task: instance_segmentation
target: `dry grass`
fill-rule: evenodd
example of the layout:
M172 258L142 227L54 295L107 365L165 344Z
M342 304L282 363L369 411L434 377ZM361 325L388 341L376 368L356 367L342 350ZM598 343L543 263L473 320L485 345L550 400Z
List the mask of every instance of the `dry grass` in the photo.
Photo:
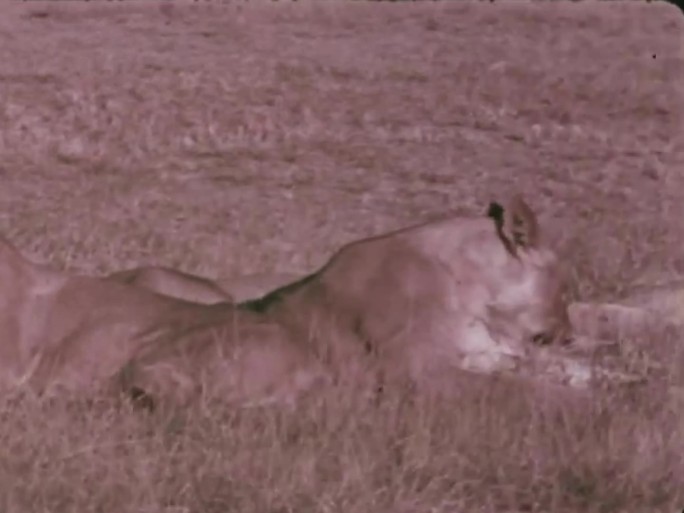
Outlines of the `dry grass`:
M34 258L85 272L104 272L146 262L170 265L220 278L263 271L303 272L321 263L334 248L347 241L449 212L479 212L491 198L520 189L542 214L574 270L577 297L610 299L640 280L664 280L684 273L681 119L681 17L665 4L524 3L334 4L182 3L26 3L0 6L0 230ZM334 390L293 412L270 409L233 412L213 402L170 416L140 416L114 405L73 401L7 401L0 413L0 511L263 512L672 512L684 506L684 413L681 335L654 333L649 344L668 367L648 389L631 395L611 393L560 399L552 392L505 384L464 382L461 396L435 402L398 393L377 407Z

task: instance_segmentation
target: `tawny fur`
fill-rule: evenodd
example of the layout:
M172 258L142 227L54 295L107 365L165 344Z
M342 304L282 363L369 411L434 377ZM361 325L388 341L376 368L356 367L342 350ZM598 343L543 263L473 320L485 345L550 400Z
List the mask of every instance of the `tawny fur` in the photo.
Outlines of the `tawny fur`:
M344 245L320 270L257 299L235 305L225 302L208 306L151 292L145 282L136 287L122 282L136 277L136 271L111 279L68 275L28 261L8 243L0 240L0 371L5 384L25 383L40 391L56 387L90 391L106 383L126 392L183 402L211 386L227 400L252 403L294 400L298 395L332 376L358 378L350 369L364 369L379 377L408 376L416 382L456 369L481 373L546 373L559 380L585 386L593 377L589 365L537 348L568 340L570 333L562 270L555 252L545 244L534 212L518 197L506 208L492 203L487 216L469 218L457 217L420 225ZM204 279L179 273L180 278L202 284Z
M208 304L213 304L233 301L233 297L216 282L204 277L187 273L163 266L143 266L113 273L107 276L108 279L147 289L158 294L197 303Z
M333 361L347 360L371 353L385 368L403 369L418 379L446 366L486 372L514 367L525 358L533 342L553 343L568 338L569 330L564 293L563 273L555 253L543 242L535 215L522 199L516 197L507 209L495 204L490 207L490 215L470 218L456 217L407 228L387 234L350 243L338 250L320 270L298 281L275 290L259 299L240 303L240 308L267 314L310 342L320 358Z
M304 387L314 382L319 372L317 363L304 348L298 346L280 326L257 315L239 311L231 304L203 305L166 297L108 279L69 275L30 262L5 241L0 240L0 347L2 384L6 386L26 385L38 392L60 389L79 391L92 391L116 383L126 392L143 385L168 396L187 395L187 387L171 386L169 377L160 369L172 367L174 376L185 374L186 381L198 382L203 379L222 390L231 400L248 402L292 397L296 391L291 387ZM256 353L270 357L254 357Z

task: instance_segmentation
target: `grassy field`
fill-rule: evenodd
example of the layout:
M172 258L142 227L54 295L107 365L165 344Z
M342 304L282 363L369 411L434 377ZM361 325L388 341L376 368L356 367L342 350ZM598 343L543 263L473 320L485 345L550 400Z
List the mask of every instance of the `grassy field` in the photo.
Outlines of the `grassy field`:
M682 142L683 24L677 10L662 3L625 2L595 3L261 3L97 2L9 2L0 6L0 231L34 259L77 272L97 274L143 263L160 263L222 279L258 272L305 272L322 263L333 249L348 241L449 213L481 213L489 201L518 190L529 200L572 269L575 298L607 301L637 284L662 282L684 274L684 163ZM7 513L77 511L180 513L240 512L247 513L325 512L366 513L675 512L684 507L684 356L676 334L655 332L647 344L671 364L659 381L639 393L562 399L547 391L487 382L464 382L461 396L434 402L398 392L378 407L338 390L304 404L297 412L266 410L233 411L210 401L174 415L142 416L100 401L2 401L0 432L0 510Z

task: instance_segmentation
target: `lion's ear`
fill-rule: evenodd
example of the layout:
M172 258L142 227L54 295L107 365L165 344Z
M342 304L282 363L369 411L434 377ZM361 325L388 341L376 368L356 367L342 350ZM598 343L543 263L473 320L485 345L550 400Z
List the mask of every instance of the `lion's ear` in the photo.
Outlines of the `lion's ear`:
M535 248L539 242L539 228L536 216L532 210L522 198L520 195L515 195L509 202L505 209L497 203L491 203L488 212L488 216L494 219L497 231L508 251L515 256L521 248L523 250Z
M504 234L516 249L529 249L534 248L538 245L539 239L539 228L536 215L520 195L515 195L510 202L508 207L504 213L504 222L502 227Z

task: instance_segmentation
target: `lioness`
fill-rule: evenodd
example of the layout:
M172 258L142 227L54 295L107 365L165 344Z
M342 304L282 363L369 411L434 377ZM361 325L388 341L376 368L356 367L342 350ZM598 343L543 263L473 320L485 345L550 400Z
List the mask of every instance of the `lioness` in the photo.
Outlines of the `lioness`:
M135 350L115 379L114 385L135 399L140 398L155 405L160 402L169 403L173 405L186 404L204 391L211 391L212 395L233 404L253 406L274 403L293 405L300 395L312 389L314 385L329 381L326 372L304 347L297 345L282 326L258 314L232 309L228 319L223 311L220 321L212 320L206 324L191 326L168 337L156 337Z
M313 383L319 374L317 364L306 349L294 343L283 327L256 314L237 310L232 304L201 305L159 295L142 288L133 287L108 279L69 275L29 261L7 242L0 238L0 375L5 386L26 384L38 391L60 388L71 390L90 390L106 383L116 382L127 391L159 387L163 382L165 394L187 395L199 387L180 386L179 375L184 374L186 382L202 385L204 378L220 387L226 398L249 402L292 397L299 389ZM161 369L174 366L174 373L166 373Z
M322 268L298 281L277 289L258 299L240 303L238 308L268 315L310 341L320 357L338 359L373 354L385 369L404 368L416 379L432 374L433 369L456 367L481 372L515 369L535 345L550 345L567 342L570 329L564 297L564 280L556 254L543 240L536 215L521 197L515 196L506 208L492 202L487 216L469 218L455 217L403 229L387 234L350 243L336 252Z
M206 304L213 304L225 302L233 302L233 298L230 293L222 289L218 283L203 277L162 266L143 266L113 273L107 276L108 279L141 287L159 294L192 302Z

